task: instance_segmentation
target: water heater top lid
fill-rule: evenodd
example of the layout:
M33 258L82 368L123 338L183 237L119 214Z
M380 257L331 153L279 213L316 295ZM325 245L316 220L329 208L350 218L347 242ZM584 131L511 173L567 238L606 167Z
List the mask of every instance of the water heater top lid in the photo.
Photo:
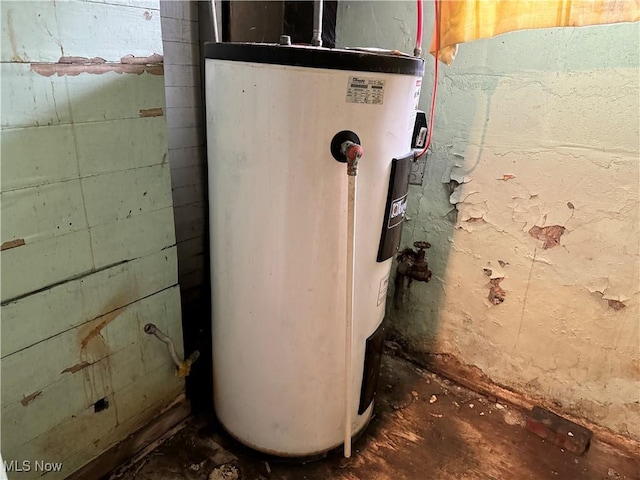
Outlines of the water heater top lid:
M326 69L373 72L418 76L422 77L424 73L424 59L409 56L398 52L384 51L376 49L333 49L318 47L294 45L283 45L256 43L205 43L204 51L206 59L212 59L252 63L258 63Z

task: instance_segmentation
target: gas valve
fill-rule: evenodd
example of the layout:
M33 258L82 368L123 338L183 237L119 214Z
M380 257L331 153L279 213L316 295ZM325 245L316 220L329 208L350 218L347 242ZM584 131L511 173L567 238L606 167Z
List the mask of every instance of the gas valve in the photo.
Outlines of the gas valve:
M414 246L417 250L416 252L411 248L406 248L399 253L397 257L398 262L395 281L395 291L394 306L401 309L404 296L404 289L410 287L413 280L421 282L429 282L433 273L429 270L425 250L431 247L430 243L423 241L415 241Z

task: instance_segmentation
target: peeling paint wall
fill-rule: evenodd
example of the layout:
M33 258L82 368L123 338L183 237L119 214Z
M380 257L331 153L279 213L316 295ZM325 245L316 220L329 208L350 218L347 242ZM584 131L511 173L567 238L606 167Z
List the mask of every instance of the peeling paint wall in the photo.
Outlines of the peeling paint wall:
M433 144L423 187L411 187L403 245L426 239L433 247L426 253L434 276L428 285L414 282L401 310L389 308L388 315L394 335L412 351L452 353L464 362L479 367L495 381L525 393L554 402L558 408L589 419L616 432L640 439L640 416L639 233L639 24L601 26L516 32L460 46L454 66L441 68ZM340 46L373 46L413 51L415 16L414 2L339 2L338 37ZM428 56L420 108L428 112L433 63ZM426 31L431 32L433 12L429 4Z
M64 478L151 421L172 403L183 398L184 382L176 376L165 345L142 331L145 324L150 321L174 338L181 354L182 336L170 172L168 162L159 2L150 0L135 2L114 0L109 2L1 2L1 138L2 174L0 186L1 218L2 305L1 368L2 457L5 461L62 462L61 471L48 473L47 478ZM14 479L40 478L41 472L8 473Z

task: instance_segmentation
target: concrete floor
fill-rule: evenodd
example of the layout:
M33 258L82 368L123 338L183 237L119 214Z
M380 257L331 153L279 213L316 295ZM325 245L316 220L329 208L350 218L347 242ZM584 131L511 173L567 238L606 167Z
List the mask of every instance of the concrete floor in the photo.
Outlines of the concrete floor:
M397 480L446 480L450 479L515 480L578 479L601 480L640 480L640 458L627 455L595 439L586 455L577 457L535 436L523 428L525 416L514 408L499 404L397 358L384 357L374 418L366 432L354 445L354 456L346 460L337 452L332 452L325 459L305 464L287 462L269 457L247 449L226 435L215 423L192 421L150 453L113 473L110 480Z

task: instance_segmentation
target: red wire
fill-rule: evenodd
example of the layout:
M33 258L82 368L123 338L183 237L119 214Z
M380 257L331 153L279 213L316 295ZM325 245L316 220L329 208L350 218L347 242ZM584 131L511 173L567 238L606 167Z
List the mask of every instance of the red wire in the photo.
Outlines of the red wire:
M434 73L434 81L430 108L429 121L427 127L428 130L426 142L424 149L414 157L418 158L424 155L430 147L432 137L436 98L437 94L438 74L438 68L439 64L438 57L440 42L439 8L439 0L434 0L435 22L434 26L436 39L435 45L436 47ZM418 18L421 19L422 15L422 4L421 0L418 0ZM417 33L421 36L422 34L421 22Z

